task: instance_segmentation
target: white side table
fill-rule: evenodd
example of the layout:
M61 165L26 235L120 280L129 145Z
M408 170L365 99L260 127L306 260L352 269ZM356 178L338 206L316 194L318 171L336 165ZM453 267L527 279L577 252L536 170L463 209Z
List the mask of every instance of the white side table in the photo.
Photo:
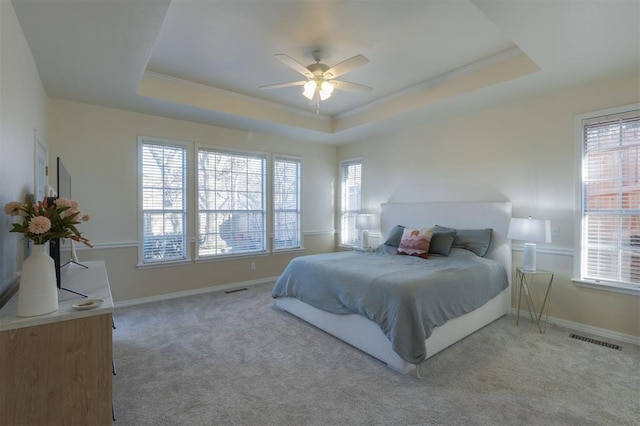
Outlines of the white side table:
M551 291L554 274L553 272L543 270L529 271L522 270L522 267L517 267L516 283L519 287L519 292L517 312L516 325L518 325L519 321L521 302L522 297L524 293L530 315L532 322L536 323L540 332L543 333L546 331L548 320L548 313L551 296ZM539 311L536 310L531 293L532 286L538 277L548 278L544 299ZM545 317L544 330L541 326L541 318L545 311Z

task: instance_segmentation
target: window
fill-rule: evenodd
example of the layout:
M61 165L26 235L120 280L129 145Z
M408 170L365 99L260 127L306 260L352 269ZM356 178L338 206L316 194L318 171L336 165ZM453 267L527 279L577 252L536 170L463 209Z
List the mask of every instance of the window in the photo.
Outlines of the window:
M356 229L356 215L361 212L362 204L361 194L362 178L362 159L356 159L343 162L341 165L341 244L346 245L356 246L360 244L360 236Z
M301 160L293 157L278 156L274 156L273 169L273 210L274 218L273 233L274 235L273 246L274 251L301 248L302 244L301 237Z
M219 149L199 147L197 157L197 175L198 257L202 258L230 254L244 254L262 252L266 250L265 240L266 230L265 182L266 170L266 156L262 154L224 151Z
M576 259L575 272L578 282L614 288L620 291L640 292L640 105L628 107L578 117L581 139L580 220L581 226Z
M301 191L302 158L277 154L272 155L272 168L267 167L268 153L235 150L203 145L196 146L195 153L190 143L140 136L138 140L139 162L139 266L149 266L192 261L192 251L195 246L195 257L199 260L235 256L263 254L270 248L274 251L302 249ZM272 189L271 203L267 203L268 187ZM267 235L273 234L272 247L267 244Z
M141 241L139 258L143 264L162 262L186 260L188 256L188 250L186 224L186 183L187 147L183 145L141 139L139 143L139 157L141 165L140 194L140 203L141 207L140 222Z

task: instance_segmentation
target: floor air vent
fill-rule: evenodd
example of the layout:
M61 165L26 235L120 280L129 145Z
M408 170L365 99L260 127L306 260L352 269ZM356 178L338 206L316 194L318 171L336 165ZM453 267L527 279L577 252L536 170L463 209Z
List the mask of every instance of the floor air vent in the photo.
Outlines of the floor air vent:
M571 338L602 346L613 349L617 350L621 350L621 346L598 340L597 340L583 336L574 334L570 334L570 338Z

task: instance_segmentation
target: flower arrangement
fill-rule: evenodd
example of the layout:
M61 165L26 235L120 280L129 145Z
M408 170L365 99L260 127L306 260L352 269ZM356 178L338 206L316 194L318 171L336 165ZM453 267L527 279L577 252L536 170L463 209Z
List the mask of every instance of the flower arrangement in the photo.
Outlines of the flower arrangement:
M53 239L62 238L70 238L91 247L89 240L83 237L76 227L80 223L90 220L91 215L82 213L77 201L61 197L50 203L45 199L34 204L32 201L25 203L15 201L7 203L4 207L4 212L9 215L23 218L21 223L14 223L10 232L18 232L24 234L25 238L32 240L36 244L43 244Z

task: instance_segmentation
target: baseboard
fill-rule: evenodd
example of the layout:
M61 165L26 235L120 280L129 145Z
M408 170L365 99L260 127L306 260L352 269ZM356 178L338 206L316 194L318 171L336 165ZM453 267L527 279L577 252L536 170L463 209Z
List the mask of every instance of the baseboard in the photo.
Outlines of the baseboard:
M275 283L277 277L268 277L261 279L213 286L197 289L171 293L148 297L122 301L114 303L115 308L125 307L130 306L154 302L201 294L216 292L233 290L270 283Z
M548 322L561 327L590 334L597 336L640 346L640 337L617 332L580 323L570 321L553 317L549 317ZM521 309L521 319L530 320L526 309L524 317ZM517 309L512 308L511 315L515 316L517 313Z

